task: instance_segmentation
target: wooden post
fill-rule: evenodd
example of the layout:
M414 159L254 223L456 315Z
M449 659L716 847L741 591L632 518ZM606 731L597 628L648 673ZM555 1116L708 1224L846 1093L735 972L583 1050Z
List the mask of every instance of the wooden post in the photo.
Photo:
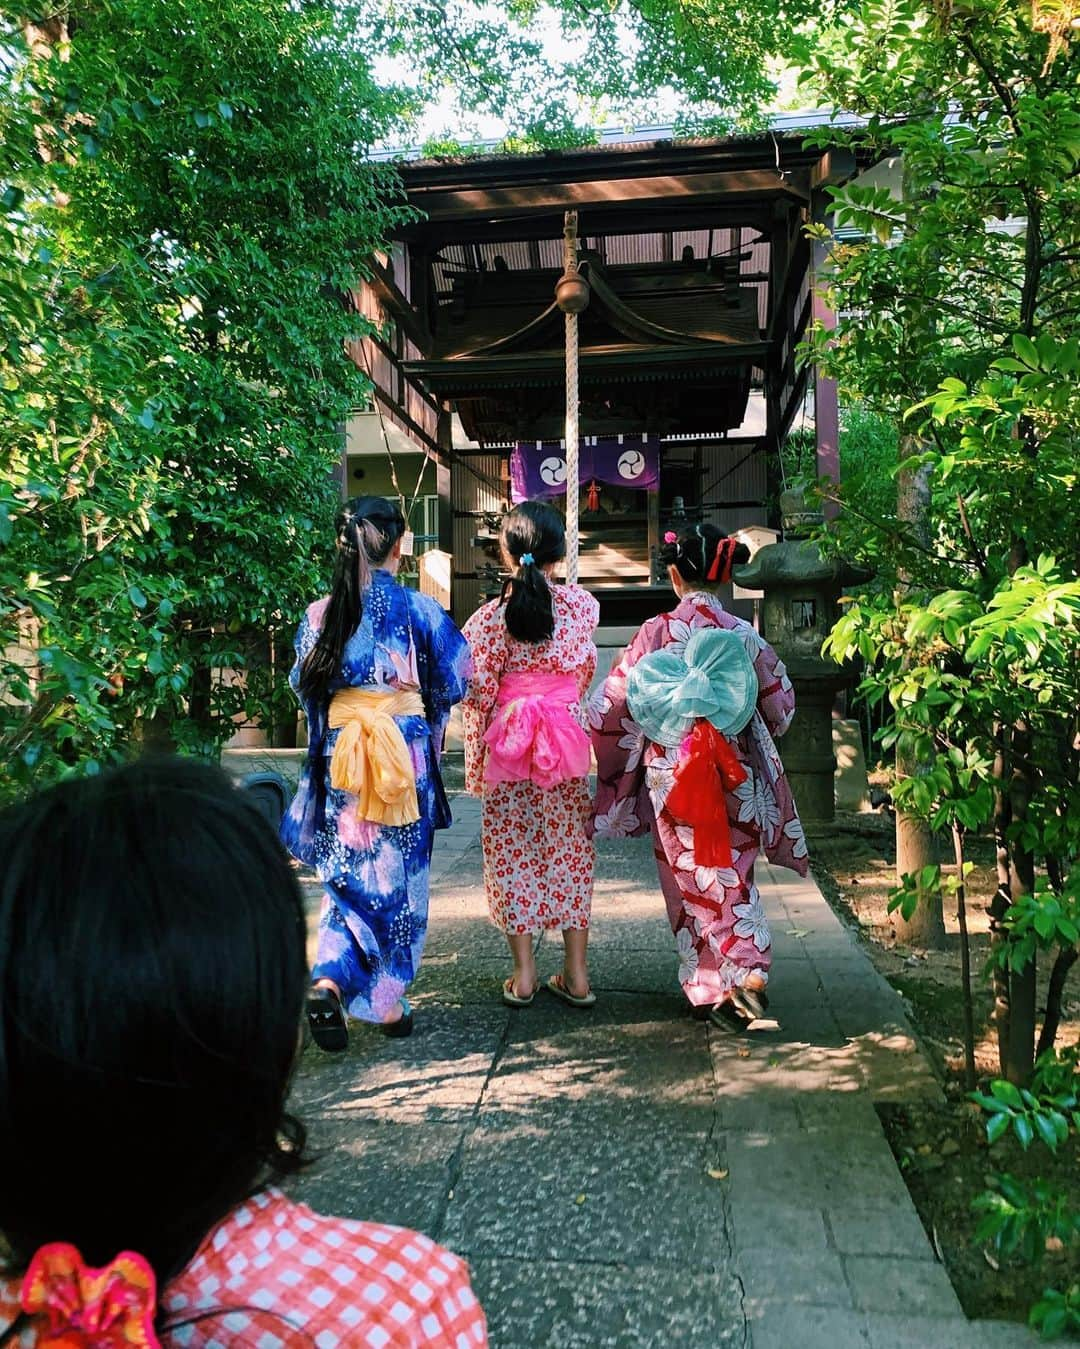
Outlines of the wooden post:
M816 452L816 469L818 477L825 477L836 483L840 482L838 394L836 380L823 376L816 366L814 372L814 401ZM812 300L811 319L830 331L836 328L836 316L822 294L820 281L830 245L816 239L812 246L811 268ZM839 512L836 503L827 501L823 503L823 512L827 518L832 518Z
M436 439L442 452L436 463L436 479L438 499L438 545L441 551L452 553L454 545L454 526L451 487L452 461L452 413L444 406L438 416Z

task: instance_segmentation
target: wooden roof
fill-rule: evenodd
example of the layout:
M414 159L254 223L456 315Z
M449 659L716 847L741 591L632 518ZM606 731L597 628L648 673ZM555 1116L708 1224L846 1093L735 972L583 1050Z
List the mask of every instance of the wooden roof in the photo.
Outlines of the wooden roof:
M854 157L805 148L798 139L768 136L714 141L647 143L534 155L420 162L399 166L410 202L423 216L401 230L404 253L391 273L377 275L374 283L416 350L403 372L437 400L454 404L471 438L485 442L559 434L561 415L557 393L564 379L563 318L552 297L561 266L563 211L576 209L592 301L580 320L582 425L588 433L650 429L673 435L736 427L741 423L749 388L789 364L801 317L809 250L802 232L820 187L853 171Z

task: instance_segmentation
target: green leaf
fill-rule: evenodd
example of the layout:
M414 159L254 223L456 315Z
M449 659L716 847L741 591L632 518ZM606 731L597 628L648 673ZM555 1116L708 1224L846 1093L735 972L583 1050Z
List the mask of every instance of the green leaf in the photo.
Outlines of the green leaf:
M1042 1113L1035 1113L1032 1117L1032 1122L1035 1130L1043 1142L1052 1152L1056 1152L1059 1143L1057 1131L1052 1121Z
M1008 1130L1011 1119L1009 1113L1003 1111L991 1117L988 1121L986 1127L986 1135L989 1143L993 1144Z
M1026 1151L1035 1137L1031 1122L1026 1115L1015 1115L1012 1120L1014 1133L1022 1148Z
M1016 355L1024 365L1030 369L1038 369L1040 364L1039 354L1037 348L1030 338L1022 334L1014 334L1012 338L1012 344Z
M992 1096L1001 1102L1016 1109L1023 1109L1023 1103L1019 1090L1015 1085L1004 1079L996 1079L991 1084L990 1089Z
M130 600L134 607L141 610L147 606L148 600L143 590L138 586L133 584L129 588L127 593Z

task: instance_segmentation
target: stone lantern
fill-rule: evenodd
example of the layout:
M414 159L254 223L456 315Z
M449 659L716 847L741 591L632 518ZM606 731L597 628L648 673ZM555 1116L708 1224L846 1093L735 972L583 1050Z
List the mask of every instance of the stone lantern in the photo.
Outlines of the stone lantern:
M732 578L742 587L762 591L762 633L784 661L795 690L796 715L781 743L781 753L799 812L806 821L826 821L834 819L834 777L836 766L832 736L832 711L837 692L852 681L852 672L823 657L820 650L838 616L838 602L843 586L868 580L870 573L839 560L824 558L816 543L805 535L822 522L822 515L808 508L801 491L784 492L780 499L784 539L760 548L750 563L734 569Z

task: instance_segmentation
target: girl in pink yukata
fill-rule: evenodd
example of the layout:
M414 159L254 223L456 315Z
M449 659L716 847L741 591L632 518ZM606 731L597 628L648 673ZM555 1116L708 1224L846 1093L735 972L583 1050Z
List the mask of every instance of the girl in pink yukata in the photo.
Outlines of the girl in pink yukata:
M731 567L750 558L745 546L705 523L681 535L665 533L661 555L679 602L674 610L646 621L611 672L590 709L598 771L595 830L599 838L631 837L652 831L660 883L678 950L680 983L696 1015L724 1029L740 1029L764 1013L771 954L770 932L754 877L754 863L762 847L770 860L806 875L808 862L806 841L774 738L783 735L794 714L794 693L782 661L751 625L725 611L716 592L731 576Z
M473 672L464 702L466 789L483 799L482 834L485 885L492 921L507 934L514 972L503 984L502 999L514 1008L530 1005L538 987L533 938L544 929L562 929L565 966L546 985L555 996L578 1008L592 1006L596 1000L588 979L587 954L594 862L588 777L592 761L581 701L595 672L597 654L592 638L600 611L596 599L579 586L552 583L553 569L566 553L563 518L547 504L530 502L517 506L503 520L500 537L504 566L511 572L499 600L484 604L462 629L472 651Z
M305 1130L286 1106L299 1040L307 979L305 912L299 886L272 828L220 771L197 762L162 758L62 784L0 815L0 1345L5 1349L279 1349L380 1345L401 1349L484 1349L487 1329L463 1260L421 1234L383 1223L320 1215L285 1195L276 1182L305 1163Z

